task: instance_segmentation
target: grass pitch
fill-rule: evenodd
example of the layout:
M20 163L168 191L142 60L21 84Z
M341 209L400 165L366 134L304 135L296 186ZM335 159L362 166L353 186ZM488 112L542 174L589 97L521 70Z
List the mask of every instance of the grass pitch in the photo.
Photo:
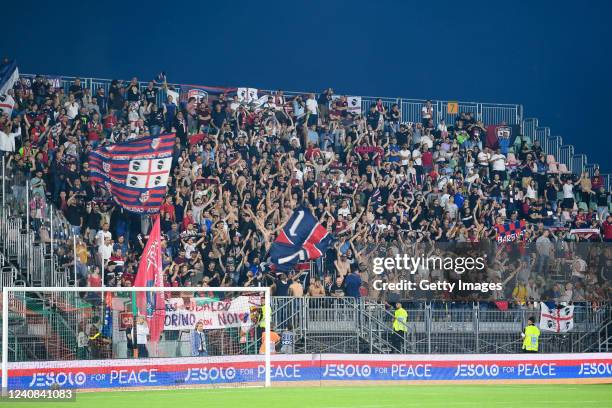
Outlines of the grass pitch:
M384 408L407 407L459 407L471 408L475 407L508 408L520 407L589 408L601 408L612 407L612 384L574 385L465 385L449 386L445 385L421 386L304 387L252 388L198 389L193 390L183 389L155 391L126 391L77 394L75 402L15 403L8 402L0 403L0 408L9 406L22 407L36 406L48 408L88 408L92 407L107 408L175 408L179 407L232 408L257 408L261 407L270 408Z

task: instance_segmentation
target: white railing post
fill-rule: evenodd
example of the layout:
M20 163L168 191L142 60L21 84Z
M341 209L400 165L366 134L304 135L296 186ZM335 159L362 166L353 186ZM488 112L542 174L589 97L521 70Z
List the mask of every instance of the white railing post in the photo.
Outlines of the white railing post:
M2 296L2 365L2 396L6 396L8 389L8 344L9 338L8 334L9 326L8 312L9 308L8 293L9 293L6 287L4 286Z
M270 343L271 319L270 288L266 287L264 294L264 303L266 311L264 314L264 318L266 339L267 344L264 345L265 349L265 364L266 368L265 373L265 387L271 387L271 350Z
M6 197L5 182L5 157L3 154L2 159L2 216L3 216L5 220L7 216L6 207L6 202L5 195Z
M29 180L26 180L26 198L25 202L26 220L26 245L25 249L26 259L26 272L29 279L30 279L30 283L33 283L31 277L32 279L31 261L33 252L32 249L32 243L30 237L30 216L29 212L30 208L29 203Z
M54 207L50 206L50 251L52 268L53 270L54 262L53 263L54 256L54 238L53 217L53 208Z
M73 232L73 244L74 264L74 286L76 287L78 286L77 269L77 245L76 236Z

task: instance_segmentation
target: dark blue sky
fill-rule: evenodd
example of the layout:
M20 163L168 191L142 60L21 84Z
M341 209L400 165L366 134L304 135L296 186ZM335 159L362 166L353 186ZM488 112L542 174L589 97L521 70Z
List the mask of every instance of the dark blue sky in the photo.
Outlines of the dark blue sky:
M571 2L567 1L349 1L207 1L187 3L178 1L111 2L48 2L10 1L3 5L2 15L13 17L5 19L1 53L18 58L22 72L88 76L150 79L161 70L166 70L170 82L225 86L248 86L304 91L319 90L332 85L338 92L359 95L442 99L524 104L525 117L539 117L541 125L549 126L553 135L559 135L605 169L610 170L610 137L597 122L608 121L612 92L612 65L610 17L612 13L612 2L602 1Z

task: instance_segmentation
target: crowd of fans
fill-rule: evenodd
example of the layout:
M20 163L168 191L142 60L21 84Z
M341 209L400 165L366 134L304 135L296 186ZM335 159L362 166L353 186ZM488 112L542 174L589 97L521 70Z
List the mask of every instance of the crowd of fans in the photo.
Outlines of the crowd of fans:
M45 241L45 215L50 202L61 211L78 237L75 257L71 241L57 250L62 264L76 266L80 285L132 286L150 225L150 218L125 212L88 180L88 153L97 147L162 132L176 133L176 145L168 191L160 212L163 238L163 262L167 286L273 286L276 296L384 296L371 287L371 256L431 253L443 255L449 245L487 245L488 268L474 279L505 283L505 291L488 293L490 300L509 299L520 305L545 298L563 301L600 301L609 297L612 248L605 245L580 247L575 241L591 240L612 242L611 198L597 169L593 176L552 173L542 146L522 136L502 135L497 146L488 146L486 125L469 113L460 113L453 124L438 120L433 104L423 104L420 123L402 123L399 105L388 108L380 100L363 113L349 108L346 96L336 96L332 90L288 98L279 90L260 103L246 103L235 94L177 102L170 96L158 106L160 92L166 96L167 83L151 82L142 90L136 78L128 82L113 81L109 89L89 89L76 79L65 92L40 75L31 81L19 80L9 93L16 103L11 116L0 117L0 148L6 159L16 203L25 202L25 180L31 181L29 208L33 228ZM269 248L280 228L299 204L306 204L337 239L311 273L276 274L266 266ZM522 220L528 222L521 243L494 245L500 225ZM419 270L413 277L390 272L382 277L388 281L458 278L438 271ZM397 293L409 299L418 299L419 293ZM589 234L571 234L572 229L592 230ZM459 293L461 299L471 299L475 294Z

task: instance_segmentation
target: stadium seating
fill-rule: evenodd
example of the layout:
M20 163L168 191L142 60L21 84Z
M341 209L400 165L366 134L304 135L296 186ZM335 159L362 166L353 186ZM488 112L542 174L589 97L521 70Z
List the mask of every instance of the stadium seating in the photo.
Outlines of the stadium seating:
M246 100L238 90L206 87L179 92L164 82L72 81L63 83L60 91L43 77L27 77L16 83L12 91L18 96L30 96L14 107L15 132L30 127L29 135L11 156L7 167L17 196L25 198L26 182L33 186L27 209L37 258L46 261L27 264L16 246L10 258L32 270L24 280L61 285L76 281L81 285L132 285L148 224L136 216L119 212L107 190L88 181L88 151L104 145L164 132L175 133L177 150L172 167L173 179L161 208L162 232L168 244L164 257L165 277L168 286L272 285L280 297L289 292L269 267L267 250L290 210L307 203L324 226L343 244L329 249L317 261L311 261L306 274L310 278L332 278L352 270L361 272L363 282L369 279L371 260L363 248L399 239L411 245L418 237L406 231L443 231L436 239L469 239L477 242L497 235L512 218L526 221L527 229L540 222L565 233L576 225L554 214L542 220L530 216L544 207L543 192L548 178L526 165L527 155L538 159L558 188L557 207L571 204L563 199L560 176L569 175L567 163L559 163L552 153L540 150L529 135L515 137L506 157L495 156L496 144L481 137L485 125L472 113L458 113L445 132L437 130L438 121L402 121L404 107L381 101L358 102L349 110L346 96L323 94L317 96L259 91L256 99ZM486 215L466 189L475 189L487 200L496 174L503 181L497 199L507 207L501 224L491 222L500 212ZM49 223L40 217L43 207L55 209L55 222L64 224L69 240L52 248L48 245ZM475 160L482 149L488 164L477 166L465 165L470 153ZM429 188L441 174L449 175L437 194ZM36 172L25 174L22 161L31 161ZM8 201L22 215L26 209L17 199ZM51 258L60 265L50 273L43 273ZM609 191L592 197L607 206ZM463 229L459 235L444 225L447 220ZM368 297L377 295L363 284L360 293ZM602 228L603 219L588 219L594 228ZM416 194L425 194L427 201L411 200ZM447 196L464 205L453 208ZM289 278L304 276L301 271L292 271ZM522 186L518 201L512 188ZM580 183L573 190L582 200ZM526 190L531 179L536 190ZM466 169L474 168L477 175L469 175ZM474 212L474 218L465 213L468 207ZM81 255L74 265L74 250ZM309 291L307 279L301 290ZM16 234L24 230L15 223ZM419 105L409 111L422 112ZM384 203L398 203L392 209ZM432 195L439 194L436 206Z

